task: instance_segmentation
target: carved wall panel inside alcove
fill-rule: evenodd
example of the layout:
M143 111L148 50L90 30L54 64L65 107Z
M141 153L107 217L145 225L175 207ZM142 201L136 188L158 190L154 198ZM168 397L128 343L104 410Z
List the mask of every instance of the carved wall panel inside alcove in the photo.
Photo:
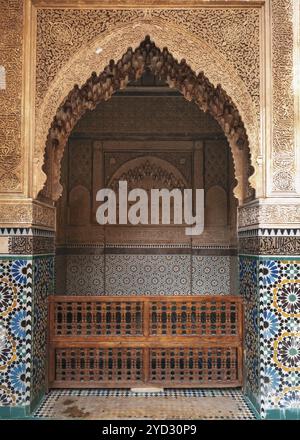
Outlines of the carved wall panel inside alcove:
M217 122L198 108L196 104L186 101L180 93L161 84L153 84L134 84L115 94L109 101L99 104L95 110L89 112L78 122L69 139L62 165L63 202L58 202L57 266L65 275L58 274L57 280L62 280L57 287L57 293L80 294L151 294L232 293L236 279L236 216L237 202L233 195L233 188L235 184L233 162L230 147ZM192 237L185 234L185 225L173 225L161 225L112 225L100 226L96 221L96 211L99 204L96 200L96 194L99 189L107 187L117 191L119 180L127 180L128 189L141 188L148 191L152 189L197 188L205 190L205 229L202 235ZM137 286L128 283L135 273Z

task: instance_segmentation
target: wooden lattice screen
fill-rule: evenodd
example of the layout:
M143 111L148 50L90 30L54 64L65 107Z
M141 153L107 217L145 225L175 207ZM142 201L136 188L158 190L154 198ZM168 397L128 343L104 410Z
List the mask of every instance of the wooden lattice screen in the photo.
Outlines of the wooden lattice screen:
M228 387L240 386L242 381L242 299L236 296L150 297L79 297L55 296L50 298L49 365L49 387L64 388L156 386L171 387Z

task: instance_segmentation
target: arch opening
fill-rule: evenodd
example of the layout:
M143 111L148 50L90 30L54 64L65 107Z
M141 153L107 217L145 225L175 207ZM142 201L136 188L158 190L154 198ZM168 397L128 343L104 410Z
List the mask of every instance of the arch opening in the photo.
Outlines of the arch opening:
M57 111L50 128L46 146L43 169L47 177L44 187L39 193L39 197L48 201L56 201L61 196L62 188L60 181L60 169L65 145L72 130L86 111L95 109L100 102L108 100L118 90L124 89L129 82L139 79L143 73L147 69L160 80L166 82L171 88L175 88L189 101L194 101L201 110L210 114L218 123L224 132L230 145L234 161L235 173L237 184L234 191L237 198L241 203L254 197L254 190L249 183L249 178L254 171L250 161L250 152L248 138L244 124L235 104L220 85L214 86L202 72L196 74L183 58L179 63L166 48L161 49L147 36L136 49L129 48L119 61L111 60L104 70L98 75L95 71L80 89L76 84Z
M188 387L214 387L224 380L229 386L240 387L242 382L241 342L236 340L231 348L233 363L222 369L228 352L217 345L215 335L222 333L231 319L235 324L240 320L238 287L237 232L236 222L237 202L233 195L234 171L232 153L226 137L213 117L199 109L195 102L188 102L180 93L164 84L144 86L152 72L142 73L140 80L132 82L122 91L118 91L106 102L100 102L95 109L86 113L75 126L69 136L62 163L62 177L63 193L57 204L56 267L56 294L52 300L65 310L74 310L68 314L63 311L58 320L72 324L71 332L79 345L82 337L107 339L110 348L87 352L83 346L73 357L75 366L82 361L83 352L87 363L78 371L72 366L65 369L65 360L70 356L67 335L62 343L66 345L61 353L61 361L52 357L50 363L55 366L55 374L49 378L50 387L74 387L74 378L83 386L106 387L117 386L126 388L140 384ZM117 193L120 180L128 182L128 190L141 189L148 194L152 189L205 188L205 225L203 234L191 237L185 234L185 223L175 223L175 202L177 215L180 210L175 198L170 204L170 223L122 223L99 225L95 215L98 205L95 194L99 188L108 188ZM211 335L207 363L202 363L203 349L200 336L197 347L188 345L199 329ZM176 356L181 356L180 363L161 369L156 367L156 358L163 365L166 361L169 352L173 363ZM139 347L131 345L136 334L148 347L138 352ZM180 354L176 349L182 337L189 353ZM95 365L94 361L98 356L109 361ZM54 333L60 324L55 317L52 323ZM117 219L120 211L120 198L116 197ZM135 369L130 360L136 356L139 367ZM121 341L125 348L116 353L115 348ZM224 311L229 307L235 307L234 315ZM161 337L161 347L156 342L157 336ZM150 323L148 339L146 322ZM112 371L110 364L115 362L116 368ZM128 203L128 214L131 207L132 198ZM188 361L189 367L188 373L184 366ZM159 214L162 221L162 209Z

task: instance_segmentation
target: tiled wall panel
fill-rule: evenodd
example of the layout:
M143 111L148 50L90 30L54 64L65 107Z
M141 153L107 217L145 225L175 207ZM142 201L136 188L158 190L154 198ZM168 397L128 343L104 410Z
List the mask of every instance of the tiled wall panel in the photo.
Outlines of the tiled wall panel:
M32 285L33 279L32 262L32 258L18 258L10 257L8 258L3 258L0 263L0 406L21 406L30 404L31 358L32 316Z
M257 410L259 411L261 402L260 383L260 351L259 328L258 320L259 310L259 299L257 267L258 267L258 261L256 257L247 257L240 257L240 292L244 299L244 388L247 395Z
M48 317L48 296L54 293L54 256L42 256L33 258L33 299L32 322L32 333L31 388L31 397L30 401L33 406L44 395L46 384L47 347Z
M190 293L191 287L191 255L110 255L106 255L105 280L106 293L109 295L126 295L130 294L137 295L185 295Z
M245 297L245 391L252 402L261 413L262 417L281 416L283 411L299 410L300 406L300 259L282 260L277 258L251 257L240 257L241 294Z
M237 294L238 275L237 270L237 257L231 256L200 256L187 254L175 255L150 255L106 254L102 255L56 255L56 294L62 295L174 295Z
M53 291L53 256L39 257L11 257L3 257L0 263L0 407L11 406L28 408L38 400L45 390L45 380L47 356L46 346L47 334L47 298Z
M231 276L230 265L230 260L235 257L223 256L193 256L192 261L192 293L198 295L209 294L207 295L216 294L228 294L232 293L230 287L230 280Z
M259 263L260 314L259 316L261 349L261 383L262 405L265 412L275 409L300 408L300 260L283 260L262 258Z
M66 266L59 268L63 271L66 271L66 292L55 292L59 294L78 295L104 295L104 255L68 255L66 258Z

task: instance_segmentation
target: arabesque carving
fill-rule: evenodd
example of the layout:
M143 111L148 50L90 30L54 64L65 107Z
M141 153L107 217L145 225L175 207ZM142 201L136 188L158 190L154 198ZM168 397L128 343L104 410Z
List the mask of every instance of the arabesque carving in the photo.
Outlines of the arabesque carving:
M195 72L204 71L212 84L216 87L221 84L233 101L238 104L239 112L247 131L251 153L251 161L252 165L258 173L252 175L250 180L253 187L262 189L261 170L258 166L257 159L260 154L260 133L258 121L259 119L254 102L244 82L237 73L234 67L219 50L194 35L182 26L156 18L154 23L150 20L139 19L136 23L116 25L99 35L88 45L81 48L64 63L50 84L44 98L40 102L37 109L35 152L35 161L37 172L34 176L34 196L42 189L46 178L42 170L44 151L50 125L59 105L66 100L69 92L73 87L75 82L81 87L92 71L100 72L105 68L108 58L119 59L129 46L136 48L149 32L158 47L167 46L174 58L179 59L187 56L189 65ZM96 51L100 47L104 50L98 55ZM241 199L241 194L237 195L238 189L235 189L236 195ZM243 157L239 157L239 161L243 162ZM241 181L241 176L237 176Z
M180 27L207 43L221 52L237 71L245 84L259 112L259 103L260 93L259 89L260 25L260 9L254 6L245 8L238 7L234 8L227 7L187 9L182 2L182 8L159 8L151 9L147 8L109 9L39 9L37 13L37 106L41 102L51 82L56 76L60 69L78 50L89 45L101 34L105 34L112 26L116 29L125 23L133 25L133 32L137 31L141 21L151 23L153 27L162 27L166 28L166 24L175 28ZM50 58L52 62L44 62ZM241 63L241 53L243 58Z
M23 154L21 146L21 128L22 96L22 77L23 43L22 39L23 31L23 0L18 0L12 1L0 0L0 27L1 31L0 50L0 65L4 67L6 73L5 84L5 89L0 89L0 192L5 193L18 193L22 192L23 186L22 162Z
M15 203L7 202L8 203L2 202L0 205L0 216L2 225L14 227L15 225L26 226L32 225L37 226L45 227L49 229L55 229L55 207L40 203L36 201L20 202Z
M41 5L37 10L37 36L36 40L37 54L36 90L37 104L35 167L34 197L42 187L45 176L41 170L46 139L51 120L60 103L64 100L74 83L82 84L93 70L100 71L108 57L118 58L128 45L134 46L148 31L160 47L162 40L176 58L186 56L194 71L203 70L214 85L220 83L238 106L248 134L253 166L257 171L251 178L252 185L257 187L262 184L261 171L257 161L261 159L259 127L261 102L259 72L265 68L261 65L260 48L262 41L260 30L263 6L249 2L244 2L247 6L241 5L233 8L226 5L216 7L178 8L166 7L156 8L133 8L127 3L128 9L116 9L45 8ZM272 40L273 112L273 136L272 169L269 176L273 191L295 191L294 104L293 95L293 36L294 16L292 0L273 0L271 6L273 35ZM22 192L22 174L23 166L21 144L22 54L23 16L23 0L8 1L1 0L1 23L4 31L0 46L0 61L7 71L7 86L5 91L1 91L1 127L14 130L14 143L0 142L4 154L0 161L0 192ZM9 171L2 167L10 156L17 156ZM100 46L104 51L99 55L95 54L95 49Z
M167 161L157 158L148 156L131 160L120 167L112 178L108 185L108 186L117 192L119 185L119 181L124 180L128 182L128 189L130 190L136 187L142 188L146 190L150 190L153 188L166 188L170 190L177 188L182 190L187 187L187 184L178 169L177 169Z
M271 4L272 10L272 22L274 31L272 37L272 57L273 67L272 71L273 81L272 87L273 97L273 137L272 160L272 190L282 192L295 191L295 152L294 145L295 141L294 120L294 102L293 79L293 1L289 0L272 0Z
M285 204L281 203L265 204L260 204L256 203L243 206L239 208L238 223L238 227L241 229L246 228L253 229L253 227L284 227L289 228L293 225L300 225L300 204Z
M161 159L167 163L172 165L175 169L179 171L184 180L187 184L187 187L191 188L192 182L192 175L191 171L192 163L192 152L172 151L164 152L166 151L159 151L151 150L151 156L154 160ZM133 160L145 156L145 152L133 152L135 151L118 152L112 151L114 152L107 151L104 155L105 182L106 186L111 179L114 174L126 163L132 163Z
M119 61L111 60L102 73L98 75L94 72L85 84L81 88L76 84L65 101L59 108L53 121L49 134L46 152L46 160L44 168L48 178L42 193L44 197L57 200L61 194L62 188L60 182L60 166L65 145L74 126L87 110L93 110L100 101L109 99L116 90L125 88L128 82L139 78L145 69L149 69L162 80L166 81L170 87L176 87L187 100L194 100L203 111L208 112L216 119L226 135L232 149L234 160L237 180L240 185L236 194L241 202L244 198L243 189L245 189L248 178L247 172L247 164L250 156L247 133L240 115L234 103L220 85L214 87L202 72L196 74L184 60L178 62L166 47L162 51L147 36L137 49L129 48Z

